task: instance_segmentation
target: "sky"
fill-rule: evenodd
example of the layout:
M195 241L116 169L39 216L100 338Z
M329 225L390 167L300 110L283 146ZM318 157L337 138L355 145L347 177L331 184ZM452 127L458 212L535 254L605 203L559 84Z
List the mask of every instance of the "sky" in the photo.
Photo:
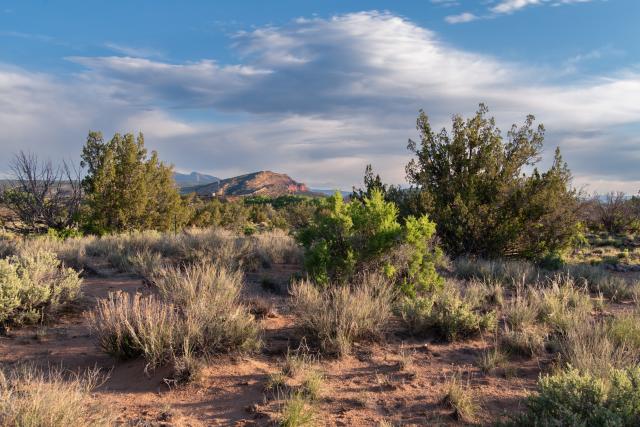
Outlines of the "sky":
M370 163L385 182L406 185L404 167L411 155L406 148L408 138L417 139L415 120L422 108L436 128L448 127L454 114L469 116L484 102L505 134L512 124L522 124L529 113L547 128L541 167L547 167L557 145L574 174L574 185L588 192L624 191L637 194L640 183L640 0L415 0L411 1L281 0L190 1L0 0L0 153L0 172L7 172L12 153L22 150L38 153L43 159L77 161L88 131L101 130L108 139L115 132L144 132L146 145L181 172L197 171L225 177L261 170L282 172L314 188L350 188L361 183L365 166Z

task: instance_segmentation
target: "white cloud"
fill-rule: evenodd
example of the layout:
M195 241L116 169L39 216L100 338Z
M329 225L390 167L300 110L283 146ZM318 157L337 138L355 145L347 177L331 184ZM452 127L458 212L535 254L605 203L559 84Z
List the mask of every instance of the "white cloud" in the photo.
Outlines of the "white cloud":
M511 13L513 12L531 5L537 5L541 4L544 0L503 0L489 10L495 13Z
M109 49L117 53L127 55L125 56L142 57L144 58L149 57L156 57L160 58L164 57L164 53L161 51L156 49L127 46L118 43L108 42L104 46Z
M587 3L595 0L497 0L492 6L488 7L486 14L477 15L470 12L464 12L459 14L446 16L445 21L449 23L454 24L469 22L481 19L490 19L501 15L514 13L530 6L534 6L547 5L556 7L558 6L577 3Z
M182 170L195 169L223 176L262 169L281 170L314 186L349 188L360 181L365 164L372 163L385 179L397 183L404 182L404 165L408 159L405 140L416 135L413 126L418 108L424 108L436 126L448 125L451 113L471 114L482 100L487 103L503 128L522 120L527 113L534 113L547 126L549 152L558 143L582 183L594 176L594 183L616 183L619 189L635 192L640 144L631 128L640 126L640 75L632 70L560 85L545 71L448 46L432 32L405 19L387 13L365 12L327 18L299 19L283 27L268 27L238 34L233 40L235 49L243 56L240 65L221 65L211 59L179 64L128 57L76 57L71 59L87 68L69 81L0 68L0 96L16 104L0 104L0 123L6 135L0 135L0 149L9 153L18 147L54 144L57 153L77 154L88 129L110 131L143 130L148 145Z
M473 14L468 12L466 12L456 15L450 15L446 17L445 16L445 21L451 24L464 23L470 22L479 19L479 17Z

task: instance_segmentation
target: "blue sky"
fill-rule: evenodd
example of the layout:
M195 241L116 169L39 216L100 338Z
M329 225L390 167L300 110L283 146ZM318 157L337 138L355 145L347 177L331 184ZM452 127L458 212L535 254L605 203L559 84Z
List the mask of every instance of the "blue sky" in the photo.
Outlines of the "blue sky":
M20 1L0 1L0 150L8 154L21 149L36 151L47 157L76 159L88 130L145 132L147 145L182 171L198 170L224 177L265 168L284 172L315 187L348 187L360 183L365 164L371 163L387 182L403 183L407 139L415 136L414 122L419 108L423 108L438 127L447 125L453 113L471 114L480 102L486 102L503 130L521 121L532 112L547 128L545 160L558 144L575 175L575 184L591 191L621 190L636 193L640 186L640 2L636 0L567 0L277 1ZM6 170L7 154L0 168Z

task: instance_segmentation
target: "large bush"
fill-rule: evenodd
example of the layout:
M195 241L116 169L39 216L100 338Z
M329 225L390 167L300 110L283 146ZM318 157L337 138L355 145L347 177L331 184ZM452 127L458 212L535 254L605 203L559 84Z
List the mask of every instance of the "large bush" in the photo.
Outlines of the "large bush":
M384 201L382 192L376 189L360 201L344 202L342 196L338 193L327 199L324 209L320 209L314 221L299 234L299 238L305 248L305 267L315 282L324 285L333 282L346 282L359 272L370 270L384 269L387 276L395 278L407 293L412 294L417 289L428 290L440 285L441 279L435 271L435 265L442 254L433 241L436 226L425 216L407 218L404 227L398 221L398 211L394 203ZM406 256L395 258L396 251L403 251Z
M513 425L526 426L637 426L640 418L640 367L612 370L608 381L586 374L574 369L554 375L541 378L539 385L539 392L528 399L526 412L514 420Z
M577 202L575 193L570 187L571 174L557 149L552 166L547 172L541 173L534 169L529 176L523 173L538 162L544 138L544 127L533 128L534 117L529 115L521 128L513 126L504 139L493 118L486 118L488 109L482 104L476 115L466 120L459 116L453 118L452 132L434 132L427 116L422 111L417 120L417 129L420 135L420 144L410 141L409 148L416 156L407 166L408 179L420 190L418 211L429 215L437 223L438 233L448 253L455 255L470 253L494 258L500 256L521 256L535 258L563 249L568 244L576 229L577 219Z
M82 152L82 165L87 167L87 173L82 182L85 193L85 203L87 207L85 228L89 231L101 234L110 232L151 229L168 230L182 224L186 219L186 212L181 201L180 195L172 175L172 167L160 161L156 151L147 156L143 135L139 134L137 138L132 134L121 135L116 133L108 143L104 141L101 132L90 132Z
M8 323L28 323L42 320L44 316L57 310L64 304L72 301L78 298L82 281L77 272L70 268L65 268L53 253L45 251L38 251L31 254L24 253L0 260L0 325Z

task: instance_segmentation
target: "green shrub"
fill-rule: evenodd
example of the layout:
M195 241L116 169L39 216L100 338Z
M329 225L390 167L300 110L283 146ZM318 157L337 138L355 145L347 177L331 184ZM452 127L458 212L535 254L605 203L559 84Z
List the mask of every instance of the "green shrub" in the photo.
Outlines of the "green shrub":
M324 286L330 283L346 283L358 273L367 270L381 270L395 279L407 294L413 294L417 290L429 290L439 286L443 282L435 270L435 266L442 253L432 242L436 226L425 216L418 218L410 217L406 218L404 227L398 223L398 208L391 202L386 202L381 192L375 189L369 197L364 197L362 202L355 200L346 204L339 192L327 199L325 208L320 210L314 221L300 232L299 239L305 248L305 267L314 281ZM393 249L403 245L410 252L401 265L393 265L389 256Z
M524 327L517 329L511 329L507 326L500 337L500 348L510 354L518 355L527 357L531 357L543 353L545 346L545 341L546 333L543 328L536 325Z
M549 253L545 255L538 260L538 266L543 269L553 271L560 270L566 264L561 254L555 252L553 253Z
M612 370L608 382L602 379L587 373L582 373L575 368L555 375L542 377L539 382L539 392L528 399L526 412L514 419L512 425L519 426L637 426L640 418L640 367Z
M7 323L33 323L54 312L64 305L75 300L79 297L82 280L75 271L69 268L65 268L52 252L38 251L31 254L22 253L5 259L0 259L0 324Z
M365 275L359 282L351 286L345 285L337 286L325 291L321 291L315 286L309 282L303 281L295 283L292 288L293 304L299 326L308 334L311 340L318 343L321 350L327 353L340 355L348 353L353 343L357 341L378 339L382 334L384 328L391 315L391 308L394 292L392 288L384 278L378 275Z
M452 289L446 289L426 297L408 298L404 300L400 309L403 320L411 334L422 335L433 333L441 339L448 341L455 341L476 335L483 330L495 328L496 324L495 312L481 313L461 298L458 292Z
M289 427L310 426L315 424L316 414L314 409L305 395L301 392L292 392L286 399L283 404L280 417L279 425L283 427Z
M625 345L637 352L640 352L640 316L636 313L623 313L611 319L608 324L608 334L617 345Z

